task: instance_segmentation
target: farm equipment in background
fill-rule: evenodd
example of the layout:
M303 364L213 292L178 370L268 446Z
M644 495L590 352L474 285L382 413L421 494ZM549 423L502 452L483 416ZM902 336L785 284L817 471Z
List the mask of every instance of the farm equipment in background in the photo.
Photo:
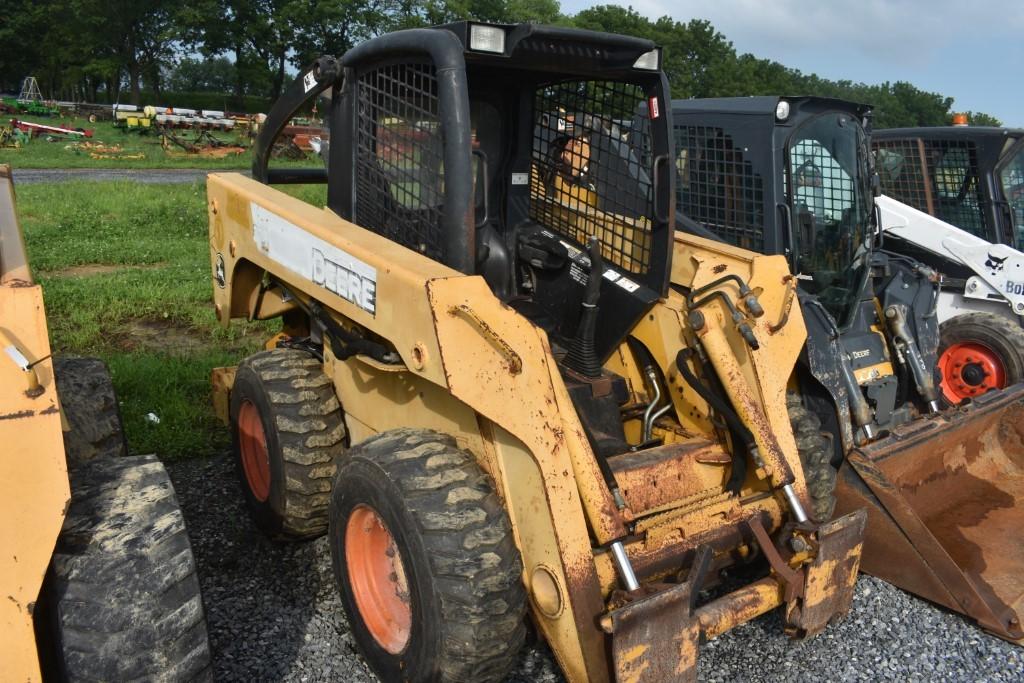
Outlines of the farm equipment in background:
M237 127L248 127L249 119L243 116L229 115L222 111L187 109L148 105L144 107L129 105L114 105L113 110L115 125L126 130L146 133L152 130L162 134L169 129L178 129L200 131L218 131L225 132L233 130Z
M811 519L808 481L830 466L815 435L794 438L786 408L786 386L807 333L784 260L675 233L670 121L660 50L649 40L533 24L495 25L465 23L385 34L354 47L339 60L323 56L288 87L260 129L252 175L211 174L207 183L215 311L220 321L282 318L283 329L265 351L214 373L215 407L231 428L241 487L258 526L273 538L307 538L327 533L339 589L359 651L381 679L500 681L508 673L525 638L527 609L570 681L686 681L696 677L698 644L781 605L788 634L814 635L850 607L865 517L860 511L820 525ZM274 140L298 109L331 89L329 169L267 168ZM328 209L317 208L268 186L280 182L327 182ZM748 566L749 582L708 597L723 567ZM644 105L651 112L626 143L621 132Z
M11 125L0 125L0 147L11 148L19 148L28 143L30 139L29 135L23 131Z
M165 151L170 151L172 145L179 147L188 154L209 157L220 158L244 153L247 148L243 146L220 140L207 129L199 130L195 136L190 140L177 133L174 129L158 123L156 129L161 136L161 145Z
M0 433L3 455L0 459L0 545L0 589L6 597L0 604L0 655L5 679L22 681L57 680L211 680L211 662L196 566L170 478L155 455L128 456L116 396L104 363L94 358L51 358L41 287L32 279L17 218L10 166L0 167Z
M80 128L74 129L62 126L54 126L24 121L16 119L11 119L10 124L13 129L19 130L26 134L29 139L40 137L45 137L52 140L59 138L61 139L70 138L91 138L93 135L93 130Z
M56 116L61 112L55 102L44 100L35 77L29 76L24 79L22 87L18 97L6 97L0 98L0 112L14 114L40 116Z
M1024 454L1018 425L1024 411L1024 386L1017 385L989 395L976 394L971 405L939 411L939 278L933 268L890 250L890 239L882 240L880 225L892 221L899 203L875 195L869 141L869 107L825 98L756 97L674 101L673 107L678 185L679 228L789 259L810 334L794 381L836 445L832 461L839 469L838 510L869 508L869 518L862 568L907 590L966 614L997 635L1017 642L1022 638L1024 553L1024 508Z
M311 121L309 124L303 125L294 124L285 127L281 132L278 140L291 140L295 146L305 153L319 151L316 147L323 141L329 140L329 135L326 129L323 125L313 125Z

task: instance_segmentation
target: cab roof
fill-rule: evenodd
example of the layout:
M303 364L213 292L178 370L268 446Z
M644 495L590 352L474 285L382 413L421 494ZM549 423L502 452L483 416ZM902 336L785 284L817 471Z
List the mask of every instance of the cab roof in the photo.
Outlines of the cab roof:
M774 115L779 102L785 100L796 110L806 110L810 113L833 110L848 112L861 118L872 111L871 105L835 98L811 96L752 96L748 97L735 97L688 99L673 100L673 110L678 109L693 112L721 114L735 114Z
M1024 129L984 126L939 126L935 127L915 127L895 128L875 130L873 136L879 139L889 139L918 137L928 139L947 139L964 140L968 139L1017 138L1024 136Z

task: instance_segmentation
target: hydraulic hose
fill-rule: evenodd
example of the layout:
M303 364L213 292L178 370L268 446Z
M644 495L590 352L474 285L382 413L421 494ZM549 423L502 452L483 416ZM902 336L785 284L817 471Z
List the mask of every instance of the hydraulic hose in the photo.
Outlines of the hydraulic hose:
M673 407L671 397L666 405L658 409L657 407L662 398L661 383L659 375L653 356L646 347L634 337L627 337L627 343L632 353L641 365L642 371L651 387L652 399L645 409L642 419L642 434L641 443L646 443L650 440L654 422Z
M676 364L684 381L718 413L722 416L734 434L739 437L748 452L756 449L757 445L753 435L726 400L701 383L688 366L688 361L694 356L693 348L683 348L677 353ZM746 476L746 460L743 453L734 447L732 455L732 471L725 489L731 493L738 493Z

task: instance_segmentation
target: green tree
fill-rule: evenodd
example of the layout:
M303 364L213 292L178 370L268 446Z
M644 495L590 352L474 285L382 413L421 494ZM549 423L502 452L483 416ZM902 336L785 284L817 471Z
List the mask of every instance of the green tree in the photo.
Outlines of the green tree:
M981 112L968 111L967 114L970 125L981 126L991 126L1002 127L1002 122L997 118L991 115Z
M188 57L181 59L177 65L167 73L167 83L168 89L174 92L210 92L225 93L230 92L235 81L235 63L225 56L206 59L199 59Z

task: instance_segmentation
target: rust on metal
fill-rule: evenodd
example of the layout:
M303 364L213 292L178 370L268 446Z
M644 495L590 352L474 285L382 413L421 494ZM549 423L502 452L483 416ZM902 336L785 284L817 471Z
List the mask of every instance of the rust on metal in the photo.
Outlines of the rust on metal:
M841 476L837 496L840 509L868 506L870 516L862 569L908 591L970 616L995 635L1019 643L1024 637L1020 621L1024 613L1024 491L1024 387L1015 387L947 413L930 416L893 430L891 437L851 452Z
M720 489L725 480L725 467L733 462L721 445L703 439L648 449L639 453L628 453L608 458L608 464L630 509L636 514L643 514L671 502L683 499L701 490Z
M505 356L510 374L516 375L522 372L523 365L521 357L516 352L492 327L467 304L460 304L449 309L449 315L462 314L472 321L498 349Z
M601 620L601 627L612 636L612 651L616 680L636 683L696 680L697 645L785 604L787 632L798 638L813 635L847 612L850 606L860 559L866 514L860 510L823 525L807 525L793 532L796 536L809 538L815 556L808 562L776 548L760 520L752 517L742 525L755 538L768 558L773 573L695 609L696 592L703 586L706 571L713 566L713 547L701 544L691 559L692 575L686 582L672 584L651 582L642 586L637 595L615 592L610 602L610 610ZM790 567L788 561L807 563L801 569Z
M699 620L704 637L709 640L780 606L783 602L782 586L776 578L769 576L754 582L699 608L696 613Z
M615 680L621 683L661 683L665 681L695 681L697 657L700 635L700 622L694 618L691 609L692 586L688 583L644 587L650 590L662 589L652 594L645 595L611 611L602 622L602 627L612 635L612 655L615 671Z
M804 570L805 578L801 599L787 607L787 630L797 637L810 637L820 632L832 621L845 615L852 603L854 587L861 559L864 531L867 518L866 512L861 509L819 526L812 535L817 547L814 559Z
M773 571L780 579L784 587L784 600L788 602L803 596L804 585L803 576L800 572L790 567L782 557L758 518L752 518L745 523L756 539L761 549Z

